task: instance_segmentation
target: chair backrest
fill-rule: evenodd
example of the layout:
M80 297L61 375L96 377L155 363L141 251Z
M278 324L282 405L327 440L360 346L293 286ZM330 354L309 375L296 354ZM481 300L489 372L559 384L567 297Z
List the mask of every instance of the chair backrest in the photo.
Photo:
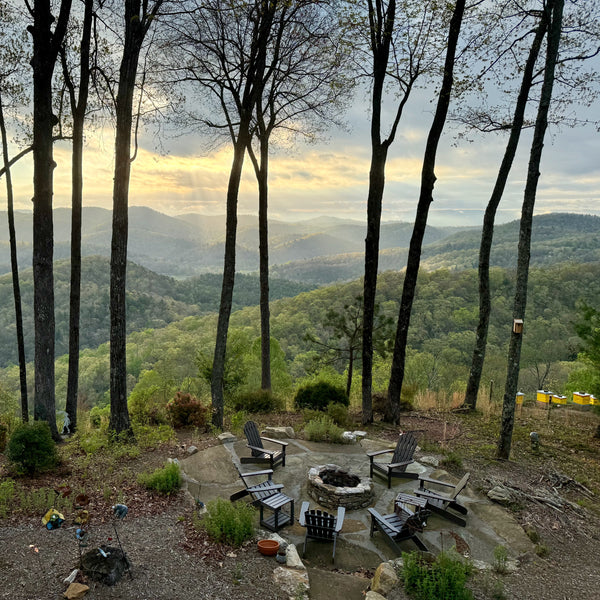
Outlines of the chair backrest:
M334 538L336 522L336 517L324 511L314 509L305 512L305 524L307 528L307 535L313 538L328 540L333 540Z
M417 440L412 432L407 432L400 435L400 436L391 461L393 463L398 463L412 460L417 446Z
M454 489L453 493L450 495L450 499L454 500L458 495L466 486L470 476L470 474L468 471L463 477L457 484Z
M256 423L252 421L247 421L244 426L244 433L247 439L249 445L254 447L263 448L263 445L260 436ZM253 456L258 456L260 452L252 449Z

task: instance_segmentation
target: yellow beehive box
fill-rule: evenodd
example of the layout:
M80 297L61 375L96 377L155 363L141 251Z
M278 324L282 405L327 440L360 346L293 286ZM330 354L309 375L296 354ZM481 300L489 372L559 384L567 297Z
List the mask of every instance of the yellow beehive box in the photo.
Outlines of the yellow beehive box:
M525 394L521 392L517 392L516 397L516 404L518 405L522 405L523 403Z
M593 406L599 406L600 404L600 399L596 398L592 393L590 396L590 404Z
M588 393L580 392L573 392L573 402L575 406L581 407L588 406L590 402L590 396Z
M537 394L536 399L539 404L546 406L549 404L552 393L548 391L541 390L537 390Z
M558 395L553 395L552 398L552 403L561 406L566 405L567 401L567 400L566 396Z

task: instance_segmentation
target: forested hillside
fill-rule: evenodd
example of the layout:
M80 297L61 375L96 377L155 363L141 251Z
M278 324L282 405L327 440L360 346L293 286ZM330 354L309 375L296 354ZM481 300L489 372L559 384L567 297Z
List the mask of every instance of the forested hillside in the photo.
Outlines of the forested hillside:
M406 383L419 389L443 390L447 393L464 390L472 353L477 312L477 275L475 270L452 271L421 272L411 325ZM565 383L568 365L560 362L575 359L579 343L572 326L580 299L596 304L600 291L600 263L532 269L522 359L521 387L525 391L535 390L539 384L538 373L550 368L545 384L559 394ZM165 319L154 326L147 315L141 331L130 334L128 341L128 366L130 390L158 390L167 395L181 387L208 398L208 387L198 376L197 353L210 357L214 346L216 314L190 316L163 326ZM303 379L327 370L322 351L307 340L307 332L326 339L332 334L321 326L328 308L342 307L363 291L360 281L318 289L272 302L273 382L275 392L288 392ZM493 307L484 382L494 381L497 390L501 390L506 367L506 346L512 324L512 298L514 272L494 267L491 274ZM228 348L228 373L234 373L239 388L258 388L260 380L259 310L257 306L248 306L233 313ZM158 277L153 284L147 271L132 266L132 281L141 280L134 296L133 306L155 302L171 316L191 306L180 302L196 293L177 286L173 280ZM81 358L81 397L89 405L105 400L109 376L107 343L98 348L83 350ZM387 272L379 278L378 299L385 313L396 316L402 281L401 273ZM388 359L376 359L374 375L375 389L385 389L389 375ZM57 361L57 398L64 398L68 358L64 356ZM8 390L18 389L17 367L3 370L1 379ZM158 298L159 285L171 292L168 297ZM346 365L338 362L335 366L341 377ZM3 296L5 306L11 302Z
M210 216L191 214L171 217L146 207L131 207L128 241L128 259L160 274L181 278L209 272L221 273L223 266L225 227L225 216ZM359 253L364 251L365 224L358 221L325 217L296 222L269 220L270 262L274 265L351 252ZM110 210L90 207L83 210L82 252L84 256L96 255L109 256L112 224ZM258 271L258 224L256 216L239 215L235 268L241 272ZM16 212L15 222L19 264L22 269L31 267L32 233L32 215L28 212ZM58 207L54 212L54 236L55 260L65 259L70 257L70 210ZM381 232L381 249L408 246L412 229L410 223L385 223ZM10 272L8 229L7 225L0 227L0 274ZM429 227L424 243L432 243L456 232L457 228L441 228ZM1 213L0 222L7 223L6 213ZM334 281L342 279L338 277L326 281Z
M600 236L596 235L600 228L600 217L586 215L553 213L534 217L531 250L531 266L555 265L562 262L588 263L600 260ZM322 284L353 279L361 276L364 268L364 258L361 252L341 254L273 266L272 273L286 279ZM421 268L430 271L441 268L458 269L477 268L481 232L479 228L460 231L424 246L421 257ZM516 263L519 221L496 226L491 256L491 265L512 268ZM405 267L408 250L406 246L399 244L395 247L389 245L382 248L379 259L379 271L400 270Z
M207 274L181 281L155 273L134 263L129 263L127 282L127 327L129 333L149 328L159 328L190 315L202 315L218 310L221 284L221 275ZM92 255L82 261L81 319L80 332L82 349L97 347L109 340L109 259ZM0 347L0 367L17 362L14 306L11 275L3 275L0 279L0 336L3 341ZM70 262L64 260L55 263L56 328L56 355L60 356L68 351L69 294ZM21 289L27 359L33 358L33 291L32 272L31 268L21 272ZM258 304L259 296L258 277L238 274L233 302L234 311L245 306ZM271 282L271 298L291 297L315 287L276 279Z

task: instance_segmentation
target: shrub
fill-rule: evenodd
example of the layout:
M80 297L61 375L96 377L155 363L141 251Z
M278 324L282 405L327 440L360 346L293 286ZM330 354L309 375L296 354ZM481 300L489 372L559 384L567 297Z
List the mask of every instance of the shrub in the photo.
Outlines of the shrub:
M330 403L327 407L327 415L338 425L342 427L345 426L348 421L348 408L342 404L336 403Z
M470 564L464 563L458 555L451 553L441 552L432 563L426 561L419 553L402 553L403 565L402 575L406 592L419 600L472 600L473 595L465 586L467 579L471 572Z
M165 401L160 399L160 395L161 389L157 386L152 386L149 388L138 390L133 390L128 399L128 409L132 422L136 422L145 425L159 425L166 424L168 419L165 408Z
M343 388L334 386L324 381L321 381L314 384L310 384L303 387L298 390L295 397L295 405L297 409L308 408L324 411L330 403L337 403L345 406L349 406L349 399Z
M242 503L233 503L221 498L207 502L207 511L202 520L201 525L214 540L238 546L254 535L254 521L255 509L250 505Z
M254 390L256 391L243 392L236 396L232 401L232 405L235 411L245 411L249 413L268 412L274 412L283 410L284 406L283 399L276 397L270 391L264 390Z
M189 426L201 428L206 428L208 417L208 408L195 397L188 393L179 391L172 400L169 401L166 406L167 412L172 425L176 428Z
M29 474L50 469L57 465L59 461L56 446L53 440L48 423L44 421L37 421L32 424L23 424L16 428L9 440L6 454L9 461L14 464L18 471Z
M0 422L0 453L4 452L4 451L6 447L8 432L8 426L2 422Z
M493 567L497 574L506 574L508 571L507 564L508 566L508 552L505 546L499 545L494 548L493 554L494 558Z
M15 484L14 480L8 478L0 482L0 519L6 517L9 513L10 508L12 505L12 501L15 494Z
M89 417L90 425L96 429L107 428L109 423L110 415L110 406L101 407L95 406L90 410Z
M164 495L170 495L178 492L182 483L182 478L179 466L177 462L170 462L162 468L157 469L150 473L143 473L138 476L138 483L144 485L147 489L156 491Z
M304 434L307 440L314 441L319 441L335 443L343 443L343 430L334 423L330 416L322 415L320 417L307 423L304 429Z

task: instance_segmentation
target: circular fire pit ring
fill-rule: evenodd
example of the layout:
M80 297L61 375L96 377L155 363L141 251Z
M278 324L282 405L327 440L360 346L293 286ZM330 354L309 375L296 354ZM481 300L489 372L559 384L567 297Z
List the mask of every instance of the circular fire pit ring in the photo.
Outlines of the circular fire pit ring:
M371 504L374 498L373 483L371 477L361 477L351 473L335 464L328 464L310 468L308 475L307 492L310 497L323 507L331 509L336 509L341 506L349 510L354 510L366 507Z

